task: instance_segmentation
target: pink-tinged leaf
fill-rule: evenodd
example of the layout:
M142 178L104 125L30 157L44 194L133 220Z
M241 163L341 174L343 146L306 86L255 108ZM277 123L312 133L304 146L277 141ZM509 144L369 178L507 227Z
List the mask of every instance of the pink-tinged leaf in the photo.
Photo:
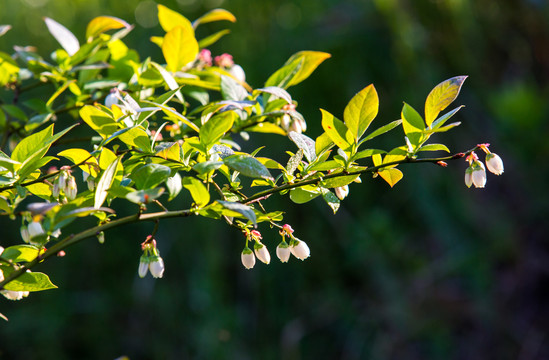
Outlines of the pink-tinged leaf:
M79 42L72 32L71 33L68 29L51 18L45 17L44 20L46 24L49 31L58 42L63 48L70 56L74 55L80 48Z
M426 100L425 107L425 116L426 124L430 127L433 122L437 117L439 113L443 110L455 100L459 94L461 87L468 76L457 76L444 81L437 85L429 94Z

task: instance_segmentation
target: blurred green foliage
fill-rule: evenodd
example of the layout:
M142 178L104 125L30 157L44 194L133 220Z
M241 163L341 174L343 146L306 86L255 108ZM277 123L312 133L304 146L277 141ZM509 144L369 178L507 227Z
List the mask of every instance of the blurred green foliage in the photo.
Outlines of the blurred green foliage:
M113 359L124 355L135 359L549 359L547 299L549 248L547 179L549 96L549 3L539 0L439 0L423 1L395 0L305 0L299 1L179 0L159 2L193 19L217 6L235 13L239 22L230 26L232 33L211 49L214 55L229 51L247 72L248 83L258 86L293 53L300 50L328 51L333 56L309 79L292 92L309 124L308 134L315 136L321 132L319 107L340 115L350 97L368 84L374 83L381 97L380 117L386 122L398 119L403 100L420 109L427 93L437 82L455 75L469 75L460 99L467 107L457 115L463 124L450 138L451 150L471 147L479 142L490 142L505 161L505 176L489 179L486 190L468 190L462 182L465 165L453 164L447 168L403 168L406 177L393 190L379 179L352 185L353 200L345 201L336 216L319 200L297 207L281 197L268 200L287 208L286 220L311 247L312 257L305 262L261 264L248 272L239 263L243 235L203 219L181 219L162 222L157 238L167 269L163 280L138 279L139 245L151 228L130 226L106 234L106 245L88 241L67 250L68 256L42 265L60 289L35 295L18 303L1 300L1 309L11 320L0 326L0 359ZM62 0L3 1L0 22L14 28L0 39L0 48L8 53L13 45L37 45L45 58L56 46L41 18L52 17L83 39L86 22L98 15L114 15L137 25L126 41L140 52L162 62L161 52L148 38L160 34L154 1ZM265 243L274 246L279 241L277 232L262 228ZM15 242L17 228L2 240Z

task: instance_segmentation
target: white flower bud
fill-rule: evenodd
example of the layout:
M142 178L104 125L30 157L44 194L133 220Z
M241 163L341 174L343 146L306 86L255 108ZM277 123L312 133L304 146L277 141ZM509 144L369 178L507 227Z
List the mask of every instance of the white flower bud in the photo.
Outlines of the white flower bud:
M139 266L138 269L138 274L140 278L144 278L146 275L148 271L149 267L148 258L142 256L140 260Z
M473 172L473 168L474 167L470 166L466 169L465 176L465 183L468 188L469 188L472 186L473 182L472 174Z
M269 264L271 259L268 250L265 245L264 245L260 243L256 243L254 246L254 251L257 258L262 262L266 264Z
M52 196L57 199L59 197L60 193L60 188L59 183L58 181L54 181L52 192Z
M245 82L246 80L245 72L244 71L240 65L235 64L230 68L229 73L235 77L237 79L242 82Z
M348 185L344 185L346 186L338 187L334 188L335 193L339 200L342 200L347 197L349 193L349 189Z
M280 261L284 263L288 262L291 252L288 244L284 241L277 246L276 251L277 256L280 260Z
M241 260L243 265L246 269L250 269L254 267L256 261L253 252L247 247L242 251L241 256Z
M487 178L486 177L486 173L484 165L479 161L477 161L476 164L473 169L472 175L472 179L473 185L477 188L484 188L486 183Z
M502 160L497 154L493 153L490 153L486 155L486 166L490 172L494 173L496 175L501 175L504 171L503 161Z
M306 243L296 238L292 243L293 243L291 247L290 248L291 253L297 258L301 260L304 260L310 256L310 250Z
M23 225L20 229L21 236L23 240L25 243L29 243L30 239L30 235L28 230L26 226Z
M111 108L113 106L111 105L117 104L119 103L118 98L116 93L111 93L105 97L105 105L107 108Z
M40 222L36 221L32 221L28 226L28 233L30 238L29 239L45 234L45 233Z
M65 195L69 200L73 200L76 198L77 194L77 187L74 176L69 176L67 180L67 184L65 190Z
M284 114L281 119L281 121L280 125L284 130L288 131L290 126L291 120L292 120L290 115L288 114Z
M3 272L0 268L0 282L4 281L4 277ZM3 249L2 250L3 252Z
M26 291L21 291L5 290L1 290L0 293L10 300L20 300L23 298L28 296L30 292Z
M65 171L61 171L57 179L58 189L61 190L65 190L67 178L66 173Z
M97 234L97 238L100 244L103 244L105 241L105 236L103 231L102 231Z
M151 273L151 275L155 278L162 278L165 269L163 260L162 258L158 256L149 264L149 269Z

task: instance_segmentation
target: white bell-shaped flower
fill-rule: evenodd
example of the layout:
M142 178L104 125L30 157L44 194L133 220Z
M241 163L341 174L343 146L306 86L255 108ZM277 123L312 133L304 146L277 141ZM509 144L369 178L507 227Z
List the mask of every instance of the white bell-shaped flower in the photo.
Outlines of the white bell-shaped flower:
M151 273L151 275L155 278L162 278L165 269L163 259L159 256L155 258L149 263L149 269Z
M486 155L486 166L490 172L494 173L496 175L501 175L504 171L504 167L502 159L496 154L494 153L490 153Z
M264 244L260 243L256 243L254 246L254 251L257 258L262 262L266 264L269 264L271 259L270 254L268 250Z
M295 237L290 248L291 253L297 258L301 260L304 260L310 256L310 250L307 244L303 241L296 238Z
M276 251L277 256L281 262L285 263L288 262L291 253L289 245L284 241L283 241L277 246Z
M253 253L252 250L247 247L242 251L241 256L241 260L243 265L246 269L250 269L254 267L256 261Z

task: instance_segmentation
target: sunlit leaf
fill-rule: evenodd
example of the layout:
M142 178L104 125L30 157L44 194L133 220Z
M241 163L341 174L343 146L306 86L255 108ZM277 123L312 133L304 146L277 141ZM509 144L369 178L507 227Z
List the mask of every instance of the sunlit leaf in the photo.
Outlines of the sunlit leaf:
M336 118L331 114L324 109L320 109L322 113L322 126L324 130L329 137L331 141L335 143L338 147L345 151L351 148L351 144L353 143L353 138L346 125L340 120Z
M155 187L159 184L165 181L169 176L171 172L170 168L164 165L154 163L150 163L142 166L137 169L133 171L130 177L135 183L137 190L150 189Z
M115 159L106 169L101 176L97 184L94 200L94 206L96 209L100 208L106 199L108 194L108 191L113 183L117 168L121 160L121 156Z
M226 132L230 130L237 116L233 111L228 111L220 114L216 115L211 118L204 124L200 130L200 142L206 146L210 147L222 138Z
M205 185L199 180L191 176L187 176L183 178L182 183L183 187L189 191L195 203L198 207L202 207L208 204L210 200L210 195Z
M249 220L255 225L257 224L257 221L255 213L252 208L246 205L236 202L231 202L227 201L217 200L217 202L223 206L226 209L240 214ZM224 214L229 216L233 214Z
M6 290L19 291L28 291L30 292L39 291L57 288L58 287L54 285L46 274L38 272L26 272L22 274L22 275L3 286ZM9 276L11 271L7 272L5 268L4 273L5 277Z
M311 186L306 186L299 188L295 188L290 191L290 198L294 203L301 204L308 202L312 200L321 194L319 190L315 187Z
M303 153L309 162L313 162L316 158L315 147L315 141L307 136L303 134L292 131L288 132L288 137L296 144L298 148L303 150Z
M224 158L223 162L230 168L237 171L246 176L254 178L272 178L272 177L268 169L260 162L256 159L248 155L238 154L240 155L234 155Z
M63 48L70 56L74 55L80 48L78 40L68 29L51 18L45 17L44 20L46 24L49 31L58 42Z
M456 99L465 80L466 80L467 76L457 76L444 81L437 85L429 94L426 100L425 107L425 118L427 126L430 127L433 122L441 111L443 110Z
M162 45L162 51L167 63L167 70L174 72L179 70L190 62L195 60L199 50L199 47L192 28L189 28L181 26L176 26L165 35Z
M170 9L163 5L158 4L158 16L159 22L164 31L167 32L171 31L174 27L181 26L187 28L193 29L191 22L189 20L179 13Z
M230 12L226 10L222 9L213 9L200 17L193 22L193 26L196 28L198 25L211 22L220 21L225 21L236 22L236 17Z
M389 169L385 169L378 171L378 174L392 187L399 181L403 178L403 174L400 170L393 168L387 168Z
M379 101L375 87L371 84L363 89L353 97L344 110L344 121L355 140L356 143L362 136L378 113Z
M132 26L124 20L115 17L109 16L100 16L91 20L88 24L86 31L86 38L89 42L93 38L100 34L110 30L124 28L129 28Z

